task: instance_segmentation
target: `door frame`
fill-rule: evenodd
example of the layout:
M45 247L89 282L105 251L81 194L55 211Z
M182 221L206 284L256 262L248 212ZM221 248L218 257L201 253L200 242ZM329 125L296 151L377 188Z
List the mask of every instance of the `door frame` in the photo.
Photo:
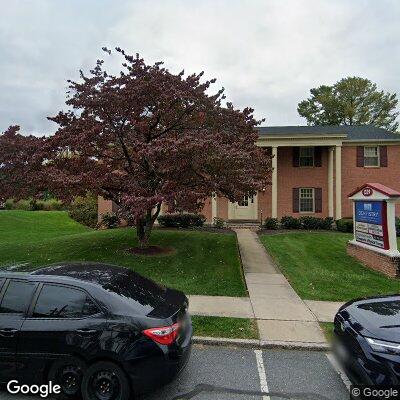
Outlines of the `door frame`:
M229 200L228 205L228 219L231 220L236 220L234 219L242 220L247 218L238 218L237 215L237 211L238 203L236 202L230 202ZM252 204L252 211L251 215L252 216L247 219L253 220L257 220L258 218L258 193L257 193L253 196L254 200Z

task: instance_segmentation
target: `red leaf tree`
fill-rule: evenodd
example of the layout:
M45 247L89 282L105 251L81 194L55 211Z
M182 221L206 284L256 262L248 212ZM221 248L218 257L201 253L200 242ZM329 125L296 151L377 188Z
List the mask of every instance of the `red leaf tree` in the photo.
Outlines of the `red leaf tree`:
M121 216L135 224L140 245L147 246L152 228L163 203L167 205L169 211L200 211L206 198L215 193L236 202L243 194L252 194L268 185L270 178L271 166L270 157L255 143L258 137L255 127L260 123L253 118L253 109L236 110L231 103L224 104L223 89L214 94L209 93L214 80L202 82L203 73L185 76L184 72L173 74L159 62L149 66L139 56L133 57L117 47L116 52L123 57L123 71L116 75L104 71L104 60L98 60L95 68L87 75L82 72L80 82L70 81L67 102L69 109L50 119L59 125L58 131L47 140L41 155L47 184L52 192L62 199L67 200L73 196L89 191L117 203Z
M43 148L45 139L32 136L24 136L19 133L20 127L16 125L10 127L2 134L0 134L0 202L10 198L25 198L37 196L45 188L46 184L43 178L43 161L39 150Z

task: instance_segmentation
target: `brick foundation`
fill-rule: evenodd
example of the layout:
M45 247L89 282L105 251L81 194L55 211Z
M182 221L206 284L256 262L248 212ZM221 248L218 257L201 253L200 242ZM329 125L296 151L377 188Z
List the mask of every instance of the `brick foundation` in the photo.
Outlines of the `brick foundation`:
M356 245L352 243L347 243L347 254L358 259L362 263L368 267L379 272L383 273L388 276L394 278L400 278L400 257L393 257Z

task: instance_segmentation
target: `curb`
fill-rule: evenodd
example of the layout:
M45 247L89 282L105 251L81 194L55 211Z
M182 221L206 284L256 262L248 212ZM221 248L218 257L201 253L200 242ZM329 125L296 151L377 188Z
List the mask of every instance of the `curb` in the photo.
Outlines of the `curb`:
M193 336L193 344L198 344L218 346L235 346L243 348L272 349L300 350L319 351L328 351L332 348L329 344L325 343L303 342L295 342L273 341L265 341L254 339L237 339L225 338L211 337Z

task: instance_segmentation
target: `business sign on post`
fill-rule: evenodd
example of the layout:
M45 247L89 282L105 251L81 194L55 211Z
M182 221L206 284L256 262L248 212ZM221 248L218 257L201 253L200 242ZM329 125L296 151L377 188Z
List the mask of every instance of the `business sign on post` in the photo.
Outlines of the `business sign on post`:
M377 201L355 200L355 239L359 242L383 249L389 249L388 240L388 235L386 219L386 201Z

